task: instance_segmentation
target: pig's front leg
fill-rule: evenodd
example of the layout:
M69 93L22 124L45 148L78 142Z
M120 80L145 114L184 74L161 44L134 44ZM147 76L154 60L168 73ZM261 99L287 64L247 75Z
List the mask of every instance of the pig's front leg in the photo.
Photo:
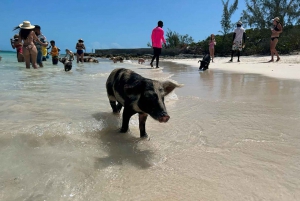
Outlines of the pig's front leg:
M110 104L113 110L113 113L120 113L121 109L122 109L122 104L118 102L117 103L116 105L116 101L110 101Z
M122 126L120 132L124 133L128 131L129 125L129 121L132 115L134 115L136 112L130 107L124 107L123 113Z
M141 138L145 138L149 136L147 134L146 132L146 128L145 126L148 114L144 113L139 113L139 122L140 136Z

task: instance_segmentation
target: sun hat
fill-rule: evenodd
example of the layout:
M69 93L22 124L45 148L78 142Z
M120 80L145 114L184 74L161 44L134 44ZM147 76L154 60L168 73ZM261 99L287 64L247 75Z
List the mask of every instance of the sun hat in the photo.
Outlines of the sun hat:
M280 21L280 18L279 17L275 17L275 18L271 20L278 22Z
M80 38L80 39L77 40L79 41L83 41L84 43L84 40Z
M240 21L237 22L238 25L242 25L243 23Z
M23 23L18 26L22 29L32 29L36 27L32 25L31 25L29 21L23 21Z

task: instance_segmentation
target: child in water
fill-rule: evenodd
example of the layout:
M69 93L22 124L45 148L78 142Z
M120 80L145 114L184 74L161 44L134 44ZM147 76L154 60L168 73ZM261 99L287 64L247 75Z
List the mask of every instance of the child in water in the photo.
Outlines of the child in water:
M53 40L50 41L51 47L51 51L50 53L52 57L52 61L53 65L57 65L59 58L58 60L59 52L58 47L55 46L55 41Z
M11 39L11 44L12 48L17 50L17 58L18 62L24 62L23 50L23 46L21 42L20 44L18 40L19 36L20 35L16 34L14 35L14 39Z

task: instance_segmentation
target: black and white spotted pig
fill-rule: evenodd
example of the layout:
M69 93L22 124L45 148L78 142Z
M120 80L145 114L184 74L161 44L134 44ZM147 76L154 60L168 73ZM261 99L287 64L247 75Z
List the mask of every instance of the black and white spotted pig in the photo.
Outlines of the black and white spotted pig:
M169 81L158 81L142 77L142 76L128 69L120 68L112 71L107 80L106 85L107 93L109 101L114 113L119 113L123 106L124 106L122 123L121 132L127 132L129 125L129 121L132 115L139 113L139 121L140 137L147 137L145 126L148 114L157 121L162 122L167 122L170 117L167 112L164 101L164 97L174 90L177 87L183 86Z

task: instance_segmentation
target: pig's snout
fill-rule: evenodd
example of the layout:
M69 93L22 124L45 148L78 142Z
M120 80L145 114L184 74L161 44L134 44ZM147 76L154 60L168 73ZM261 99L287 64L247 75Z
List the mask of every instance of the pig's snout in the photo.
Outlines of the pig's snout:
M159 118L158 119L160 123L164 122L165 124L170 118L170 117L167 113L163 112L164 113L161 113Z

